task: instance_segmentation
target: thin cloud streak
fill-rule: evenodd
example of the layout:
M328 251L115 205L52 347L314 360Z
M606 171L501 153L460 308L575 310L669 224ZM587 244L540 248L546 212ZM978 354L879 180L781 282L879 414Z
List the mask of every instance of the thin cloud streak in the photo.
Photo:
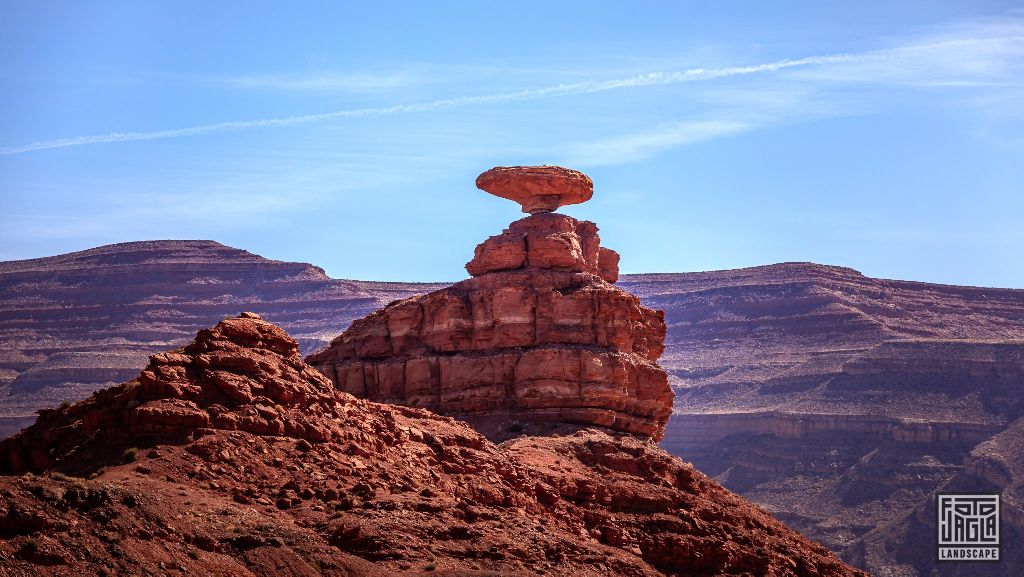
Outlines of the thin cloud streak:
M397 87L423 83L424 79L405 73L397 73L388 75L348 74L325 72L308 75L259 75L216 77L198 77L193 80L241 88L256 89L264 89L301 92L360 92L385 89L393 89Z
M594 142L581 143L572 147L570 151L571 157L564 163L568 166L597 166L627 163L650 157L662 150L695 143L752 129L756 126L744 121L723 119L679 123L657 129Z
M789 69L847 63L892 60L929 52L970 46L979 47L995 43L1024 41L1024 37L1013 36L1000 38L969 38L855 53L843 53L782 60L754 65L717 68L697 68L667 73L657 72L618 79L563 84L541 88L485 95L460 97L385 107L374 107L343 110L324 113L255 120L222 122L184 128L144 132L119 132L42 141L18 146L0 147L0 155L12 155L38 151L104 143L127 142L175 138L267 127L291 126L345 118L368 117L433 111L487 104L514 102L596 93L626 88L676 84L776 72Z

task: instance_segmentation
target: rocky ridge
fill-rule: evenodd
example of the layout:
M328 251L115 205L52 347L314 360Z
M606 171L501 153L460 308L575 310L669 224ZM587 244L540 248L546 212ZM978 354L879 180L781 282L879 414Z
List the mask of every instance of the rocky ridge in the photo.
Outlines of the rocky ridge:
M638 298L612 285L618 278L618 254L601 247L595 224L539 209L479 245L466 269L474 277L446 288L400 301L357 321L324 350L306 358L342 390L371 400L419 406L464 419L494 439L576 426L597 426L660 440L671 409L672 395L666 373L655 363L662 352L665 333L663 313L643 307ZM500 167L484 173L478 180L530 207L544 199L581 201L572 185L589 177L557 167ZM500 174L500 191L494 182Z
M200 332L188 347L155 355L137 379L97 393L82 402L42 413L36 425L0 443L0 465L7 474L31 471L20 476L0 476L0 572L12 575L208 574L313 576L433 574L450 575L861 575L818 546L715 483L683 461L637 439L590 430L565 437L523 437L497 445L460 422L416 408L373 403L334 389L329 381L301 360L297 343L279 328L248 312Z
M147 241L111 245L53 257L0 263L0 437L8 435L33 422L36 410L83 399L96 390L133 378L145 364L149 355L186 344L196 331L240 310L252 310L279 324L296 336L306 353L325 346L341 327L395 299L431 290L441 285L333 280L312 264L274 261L211 241Z

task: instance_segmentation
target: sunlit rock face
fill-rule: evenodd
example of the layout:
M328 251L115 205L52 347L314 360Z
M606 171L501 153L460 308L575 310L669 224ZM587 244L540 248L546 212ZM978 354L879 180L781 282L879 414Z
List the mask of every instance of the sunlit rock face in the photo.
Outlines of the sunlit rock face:
M424 407L470 421L489 436L560 431L580 426L596 426L660 440L671 409L673 395L665 372L656 363L663 350L665 327L663 312L644 308L637 297L612 285L618 278L618 254L600 246L596 224L544 210L512 223L507 230L480 243L466 269L473 277L444 289L400 301L355 322L325 350L306 359L344 391L373 400ZM552 201L549 209L581 200L579 188L591 181L583 174L556 167L500 167L482 174L478 182L533 208L537 194Z

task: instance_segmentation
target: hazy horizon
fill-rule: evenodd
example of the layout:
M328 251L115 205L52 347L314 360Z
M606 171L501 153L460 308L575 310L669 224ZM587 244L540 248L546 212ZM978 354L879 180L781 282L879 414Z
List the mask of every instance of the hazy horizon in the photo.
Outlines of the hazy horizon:
M920 279L888 277L874 277L863 272L841 264L805 261L779 261L725 269L682 270L674 271L639 271L622 273L619 279L634 276L668 275L710 273L789 265L809 265L848 269L867 277L885 281L908 282L918 282L928 284L937 284L932 281L925 281ZM153 239L148 241L127 241L94 247L90 247L81 251L36 257L26 259L0 260L0 264L59 257L101 248L125 244L156 242L213 242L229 248L241 250L260 257L268 258L243 247L228 245L212 239ZM329 271L324 271L332 280L345 281L392 283L399 284L447 285L469 278L468 273L463 269L461 276L445 279L425 279L421 280L342 277L331 275ZM1019 287L1007 287L944 283L936 283L971 288L988 288L1000 290L1024 290ZM324 268L315 262L305 261L280 261L280 259L269 259L281 262L298 262Z
M305 9L243 5L90 3L81 5L41 2L0 8L0 260L39 258L120 242L156 239L208 239L278 260L313 263L335 278L416 282L459 280L475 245L521 216L516 205L474 189L475 176L493 165L560 164L586 171L596 183L593 201L561 211L597 222L604 245L621 253L623 273L681 272L740 268L784 262L809 262L853 268L871 277L990 287L1024 288L1024 270L1013 264L1024 251L1024 162L1024 13L1011 2L870 2L847 6L740 2L710 6L655 4L624 8L613 3L479 5L466 3L342 5L318 4Z

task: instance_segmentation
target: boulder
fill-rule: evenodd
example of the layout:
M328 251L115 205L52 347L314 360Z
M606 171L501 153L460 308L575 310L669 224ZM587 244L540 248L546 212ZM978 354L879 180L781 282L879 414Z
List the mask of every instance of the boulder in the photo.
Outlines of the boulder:
M513 167L496 167L482 173L476 180L477 187L489 193L521 204L523 212L532 213L556 211L560 206L582 203L590 199L593 193L593 184L590 178L581 172L557 166L515 166Z

